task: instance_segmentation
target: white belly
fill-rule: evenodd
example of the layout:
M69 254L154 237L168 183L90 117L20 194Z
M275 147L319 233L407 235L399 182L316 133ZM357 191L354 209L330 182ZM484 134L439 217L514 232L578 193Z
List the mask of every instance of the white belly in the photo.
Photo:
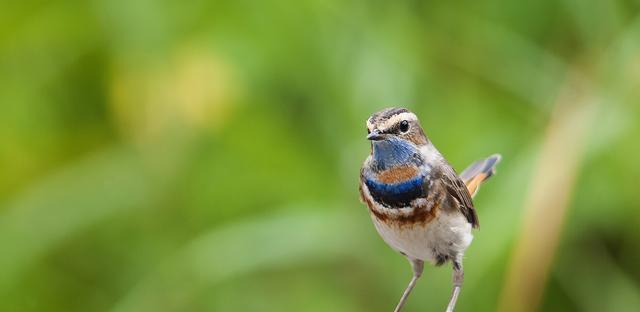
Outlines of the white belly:
M417 224L400 227L394 224L388 224L381 222L372 214L372 218L375 226L378 232L386 243L396 250L404 254L411 259L417 259L433 263L437 262L436 258L437 254L454 255L461 257L465 250L470 244L473 238L471 233L472 227L463 215L457 213L451 214L441 212L432 220L427 225Z

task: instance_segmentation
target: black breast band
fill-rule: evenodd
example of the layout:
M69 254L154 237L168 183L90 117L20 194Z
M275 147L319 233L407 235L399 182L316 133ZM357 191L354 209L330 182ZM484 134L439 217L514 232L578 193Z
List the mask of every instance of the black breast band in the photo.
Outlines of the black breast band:
M389 208L400 208L409 206L412 201L418 198L425 196L423 185L425 177L422 175L403 182L391 184L383 183L376 180L366 178L365 181L371 195L376 202L380 203Z

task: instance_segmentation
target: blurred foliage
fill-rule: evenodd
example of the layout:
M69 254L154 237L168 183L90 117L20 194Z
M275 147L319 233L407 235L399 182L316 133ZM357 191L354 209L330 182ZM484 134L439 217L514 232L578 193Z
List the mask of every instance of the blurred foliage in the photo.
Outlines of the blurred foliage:
M379 239L357 194L359 166L369 151L363 123L370 113L387 106L407 106L416 112L433 142L458 170L480 157L499 151L505 157L498 174L475 198L482 225L465 257L466 279L459 305L459 311L495 311L512 249L522 221L522 208L555 100L570 72L577 72L592 83L590 92L597 100L597 120L590 126L586 149L541 307L545 311L638 311L640 301L640 194L635 187L640 173L640 3L636 0L606 1L464 1L460 2L291 0L253 1L56 1L29 0L0 2L0 273L0 311L384 311L392 308L410 276L410 266ZM443 310L450 291L450 268L428 268L408 305L408 311Z

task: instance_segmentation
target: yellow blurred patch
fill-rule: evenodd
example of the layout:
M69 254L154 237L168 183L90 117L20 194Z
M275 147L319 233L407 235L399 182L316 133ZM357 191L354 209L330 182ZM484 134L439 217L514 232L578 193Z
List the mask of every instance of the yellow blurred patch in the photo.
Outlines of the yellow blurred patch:
M139 62L121 62L116 64L111 84L111 106L123 133L135 140L149 141L155 139L174 129L199 131L205 129L219 129L229 117L239 94L238 84L233 74L232 66L209 49L189 46L180 49L175 53L164 58Z

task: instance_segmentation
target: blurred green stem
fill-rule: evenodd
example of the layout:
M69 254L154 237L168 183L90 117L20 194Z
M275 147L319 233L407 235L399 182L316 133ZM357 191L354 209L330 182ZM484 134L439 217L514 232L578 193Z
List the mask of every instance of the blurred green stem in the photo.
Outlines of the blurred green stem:
M585 150L584 145L588 132L595 120L595 114L598 103L593 89L580 74L575 73L568 78L557 99L554 111L541 148L540 155L525 204L522 229L516 240L500 301L499 311L537 311L552 261L556 251L575 183L575 179Z

